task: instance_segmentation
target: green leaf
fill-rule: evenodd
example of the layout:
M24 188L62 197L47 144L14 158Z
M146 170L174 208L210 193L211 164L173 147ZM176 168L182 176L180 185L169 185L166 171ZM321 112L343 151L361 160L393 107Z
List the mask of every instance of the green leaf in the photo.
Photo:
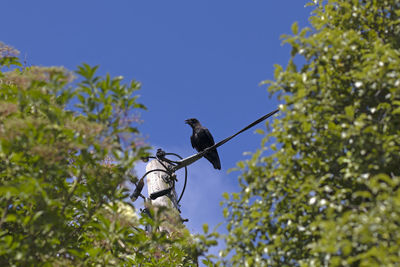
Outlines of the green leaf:
M299 34L298 33L298 23L296 22L294 22L291 27L292 33L295 35Z
M226 192L225 191L222 195L225 200L229 200L229 198L230 198L228 193Z
M207 234L209 229L208 224L203 224L203 230L205 234Z

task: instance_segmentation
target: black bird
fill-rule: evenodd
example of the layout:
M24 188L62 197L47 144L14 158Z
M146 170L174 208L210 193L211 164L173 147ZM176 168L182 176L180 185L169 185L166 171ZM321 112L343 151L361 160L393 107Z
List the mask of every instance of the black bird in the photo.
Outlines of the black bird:
M208 129L202 126L198 120L194 118L186 119L185 123L191 126L193 131L191 138L191 143L193 148L200 152L209 147L215 144L212 136ZM211 162L214 168L219 170L221 169L221 165L217 150L213 149L205 154L204 156L207 160Z

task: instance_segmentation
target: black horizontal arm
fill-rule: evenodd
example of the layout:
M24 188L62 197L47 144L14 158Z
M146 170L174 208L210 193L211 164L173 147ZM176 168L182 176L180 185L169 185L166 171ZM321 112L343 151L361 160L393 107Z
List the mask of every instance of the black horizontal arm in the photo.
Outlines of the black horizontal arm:
M209 147L202 151L189 157L188 157L177 162L177 165L172 168L171 171L174 172L180 169L193 163L199 159L205 154L209 151L214 149L224 144L241 133L247 130L260 122L265 120L275 114L280 110L278 109L275 110L263 116L257 120L247 126L238 132L231 136L227 138L226 138L210 147Z

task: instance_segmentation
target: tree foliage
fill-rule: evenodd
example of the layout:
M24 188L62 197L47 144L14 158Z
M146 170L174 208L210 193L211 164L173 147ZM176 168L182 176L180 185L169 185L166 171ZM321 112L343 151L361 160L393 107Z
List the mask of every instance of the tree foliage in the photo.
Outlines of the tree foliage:
M240 266L397 266L400 261L400 89L400 2L393 0L329 0L312 3L315 9L310 19L311 28L299 29L296 22L292 27L293 35L284 36L284 42L292 46L291 58L286 68L276 65L275 81L267 81L271 93L277 95L282 102L280 116L267 128L273 131L265 136L261 148L248 160L237 164L242 171L240 179L242 190L227 197L225 215L228 220L227 248L223 253L233 255L225 264ZM269 156L262 153L268 148L272 150Z
M138 181L132 170L137 161L145 154L147 149L138 138L137 111L145 107L137 101L140 83L133 81L128 84L122 83L122 77L96 76L97 68L84 64L74 73L60 67L23 67L19 61L16 50L0 42L0 266L73 266L109 265L116 266L191 266L196 265L197 258L215 242L201 235L197 241L182 227L169 236L161 232L146 233L143 226L150 224L155 230L162 221L157 213L153 211L153 220L147 216L139 217L134 208L126 199L127 189L120 185L127 181ZM72 81L77 76L77 82Z

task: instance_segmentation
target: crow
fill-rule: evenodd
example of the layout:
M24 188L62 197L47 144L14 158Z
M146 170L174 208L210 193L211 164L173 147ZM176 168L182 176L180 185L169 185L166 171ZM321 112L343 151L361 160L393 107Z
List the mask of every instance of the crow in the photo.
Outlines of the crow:
M191 126L193 133L191 137L191 143L193 148L200 152L209 147L214 145L214 140L211 134L207 128L203 127L197 119L192 118L185 120L185 123ZM221 169L221 165L217 150L213 149L205 154L204 156L207 160L211 162L214 168L219 170Z

